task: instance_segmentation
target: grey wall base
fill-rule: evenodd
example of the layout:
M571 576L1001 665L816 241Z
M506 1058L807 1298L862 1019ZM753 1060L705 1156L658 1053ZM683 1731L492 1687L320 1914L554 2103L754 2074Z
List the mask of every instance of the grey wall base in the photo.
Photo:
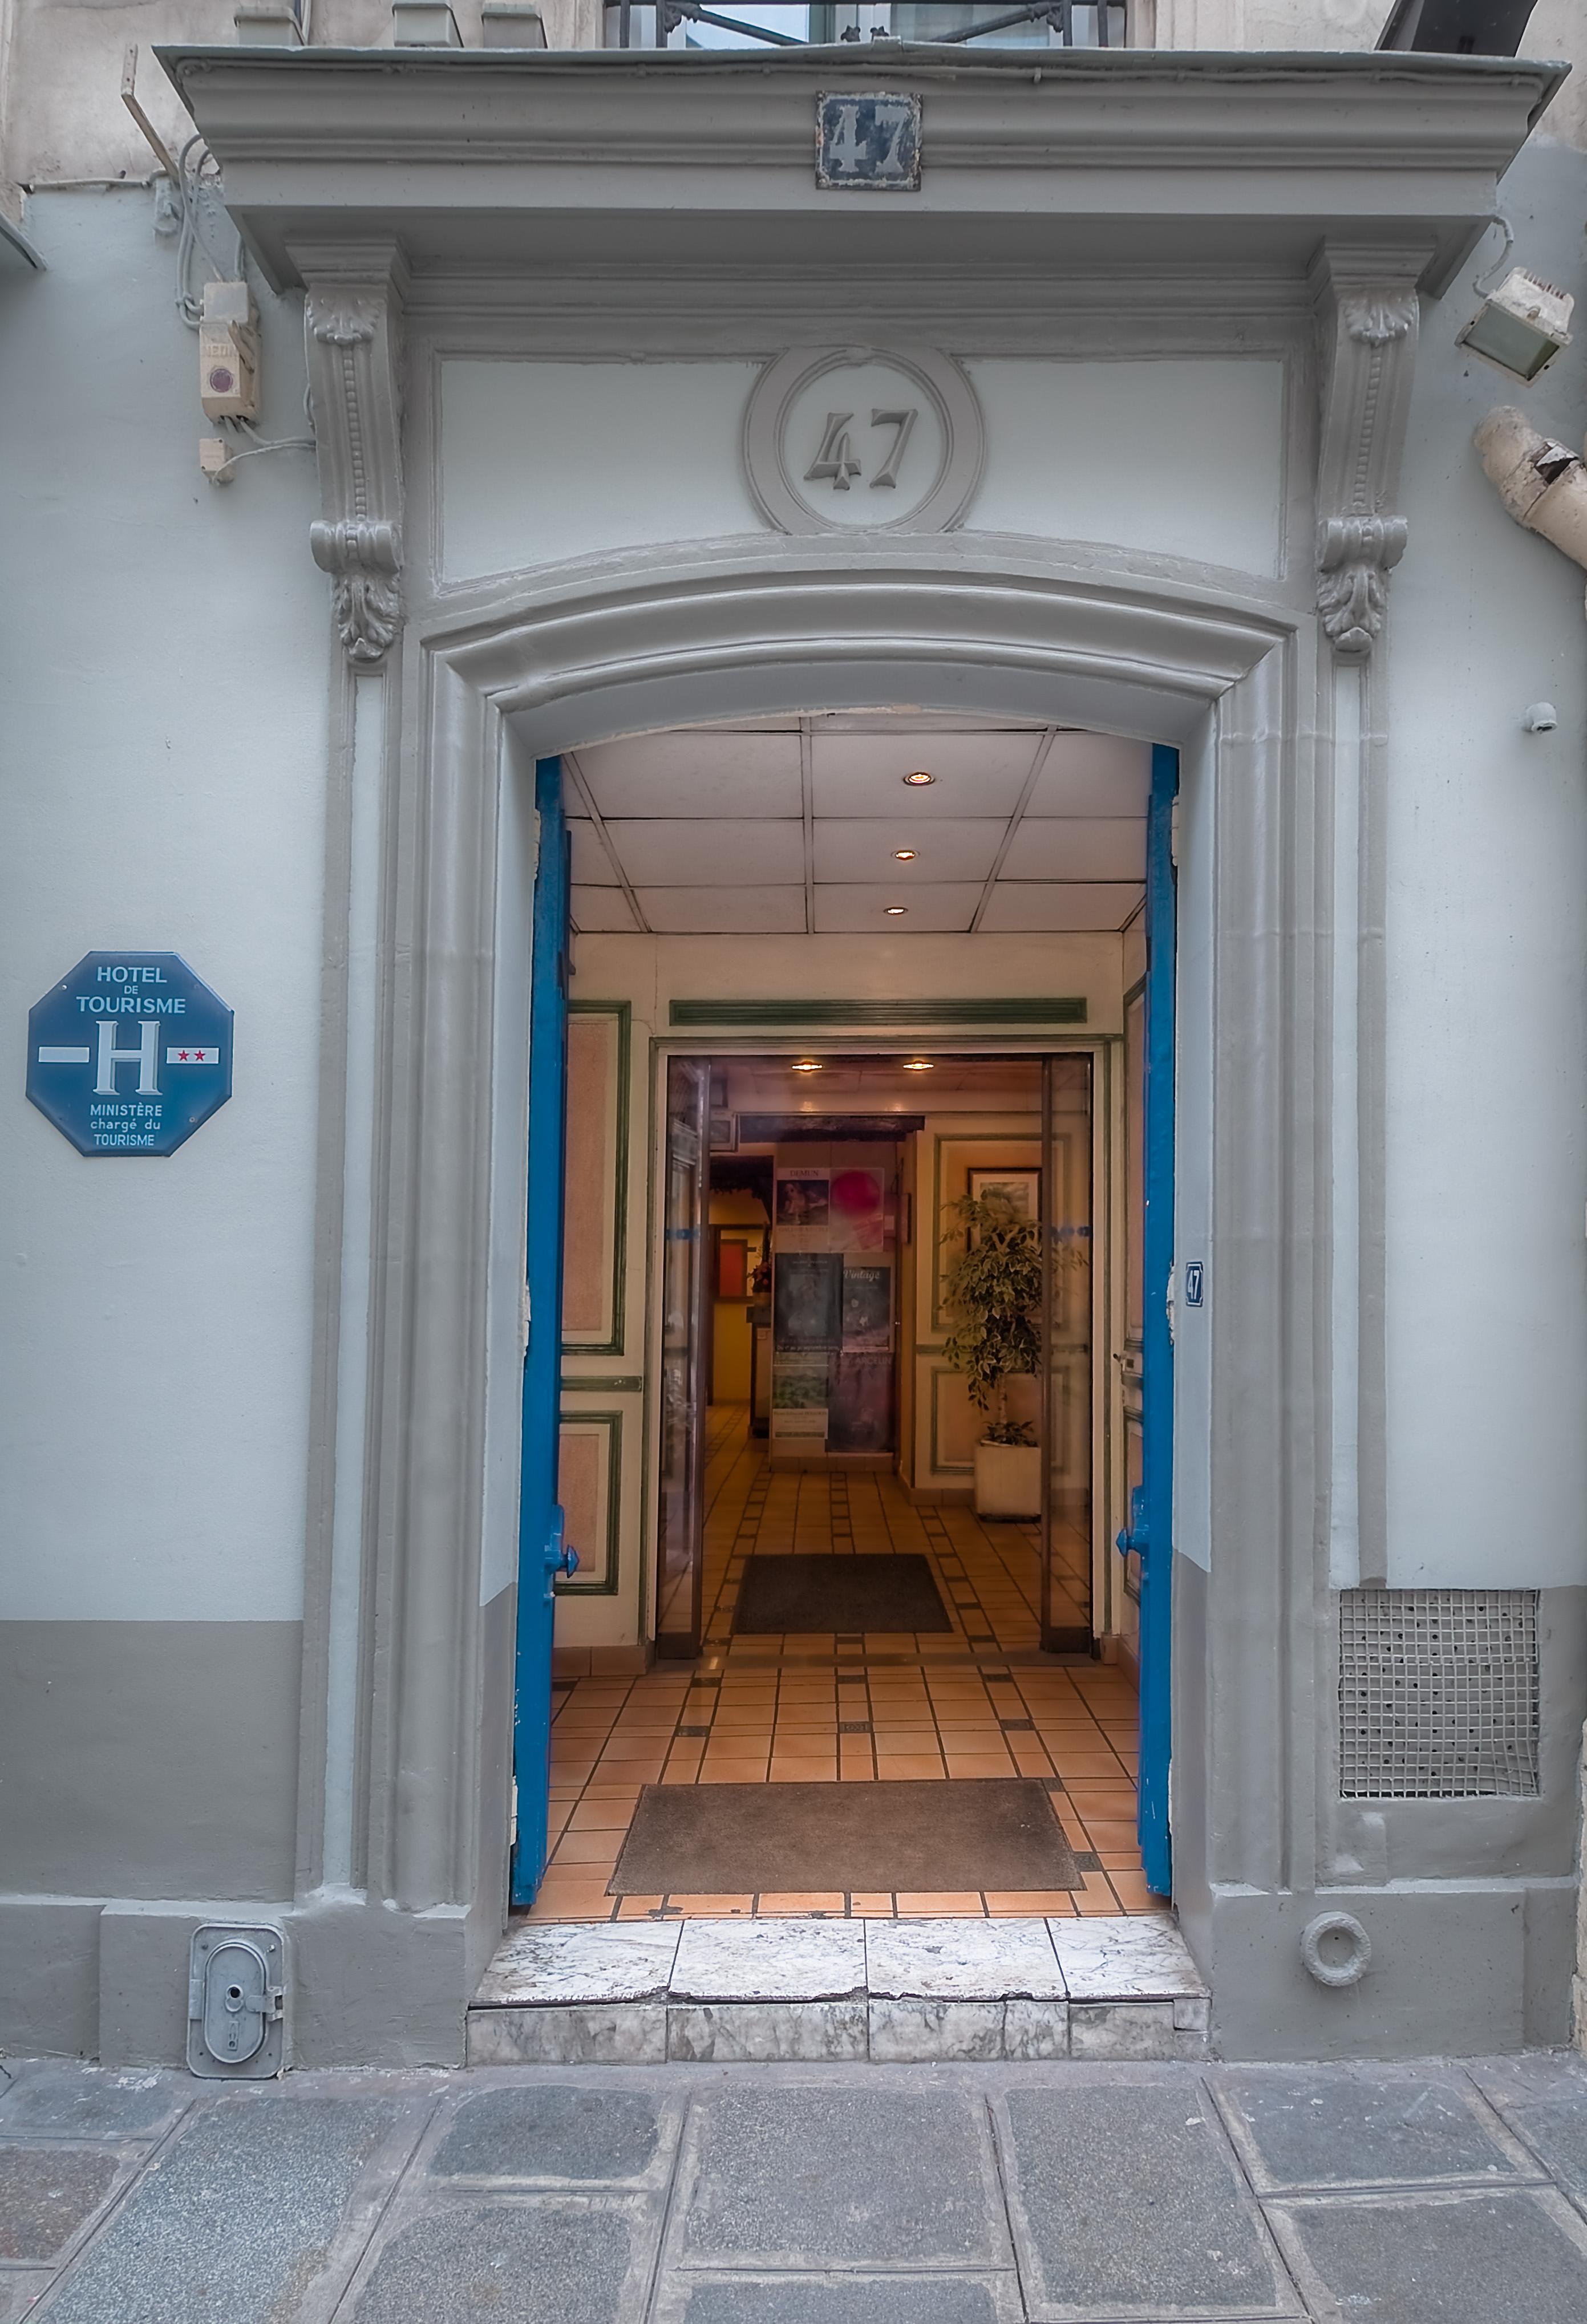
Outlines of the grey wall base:
M289 1950L288 2062L296 2065L455 2066L464 2063L466 2010L500 1932L494 1911L445 1907L415 1914L352 1895L327 1895L294 1905L268 1900L119 1900L0 1897L0 2048L18 2053L94 2056L107 2065L180 2064L185 2055L189 1948L193 1932L205 1922L268 1922L285 1930Z
M1576 1883L1569 1876L1529 1882L1431 1883L1330 1890L1319 1895L1242 1894L1213 1889L1207 1918L1186 1932L1213 1994L1213 2049L1224 2059L1300 2059L1497 2053L1570 2041ZM1359 1918L1372 1941L1370 1967L1354 1987L1329 1988L1315 1983L1301 1962L1300 1934L1315 1914L1336 1908Z

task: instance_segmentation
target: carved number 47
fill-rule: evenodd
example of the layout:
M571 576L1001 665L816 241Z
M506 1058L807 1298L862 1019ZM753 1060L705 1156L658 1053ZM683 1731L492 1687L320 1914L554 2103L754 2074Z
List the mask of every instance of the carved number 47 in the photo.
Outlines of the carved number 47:
M862 464L854 450L851 430L854 416L851 411L828 412L819 450L805 474L805 482L829 481L835 491L850 490L851 479L863 475ZM871 487L895 487L902 457L918 416L917 409L872 409L870 424L873 428L892 427L893 439L880 466L869 480Z

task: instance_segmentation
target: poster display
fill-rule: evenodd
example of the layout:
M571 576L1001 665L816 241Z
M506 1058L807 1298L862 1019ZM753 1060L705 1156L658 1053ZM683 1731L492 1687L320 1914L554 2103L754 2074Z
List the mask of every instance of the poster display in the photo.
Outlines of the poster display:
M797 1439L803 1450L885 1454L893 1447L893 1176L890 1169L870 1163L778 1161L773 1214L773 1342L771 1427L775 1440Z

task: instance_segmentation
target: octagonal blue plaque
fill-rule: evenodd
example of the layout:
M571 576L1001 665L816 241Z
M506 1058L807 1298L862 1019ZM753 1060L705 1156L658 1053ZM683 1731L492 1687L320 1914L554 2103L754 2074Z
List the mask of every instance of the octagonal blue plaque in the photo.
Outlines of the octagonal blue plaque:
M81 1154L94 1156L170 1156L231 1095L233 1012L177 954L166 952L93 952L87 956L29 1012L26 1094Z

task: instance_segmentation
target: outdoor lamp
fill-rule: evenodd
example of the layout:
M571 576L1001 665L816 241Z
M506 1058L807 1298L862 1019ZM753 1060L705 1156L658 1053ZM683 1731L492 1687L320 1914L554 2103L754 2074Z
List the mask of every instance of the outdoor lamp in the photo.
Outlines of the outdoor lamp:
M1512 268L1495 290L1488 294L1474 318L1458 334L1459 341L1526 382L1535 379L1571 340L1570 323L1573 308L1573 298L1522 269Z

